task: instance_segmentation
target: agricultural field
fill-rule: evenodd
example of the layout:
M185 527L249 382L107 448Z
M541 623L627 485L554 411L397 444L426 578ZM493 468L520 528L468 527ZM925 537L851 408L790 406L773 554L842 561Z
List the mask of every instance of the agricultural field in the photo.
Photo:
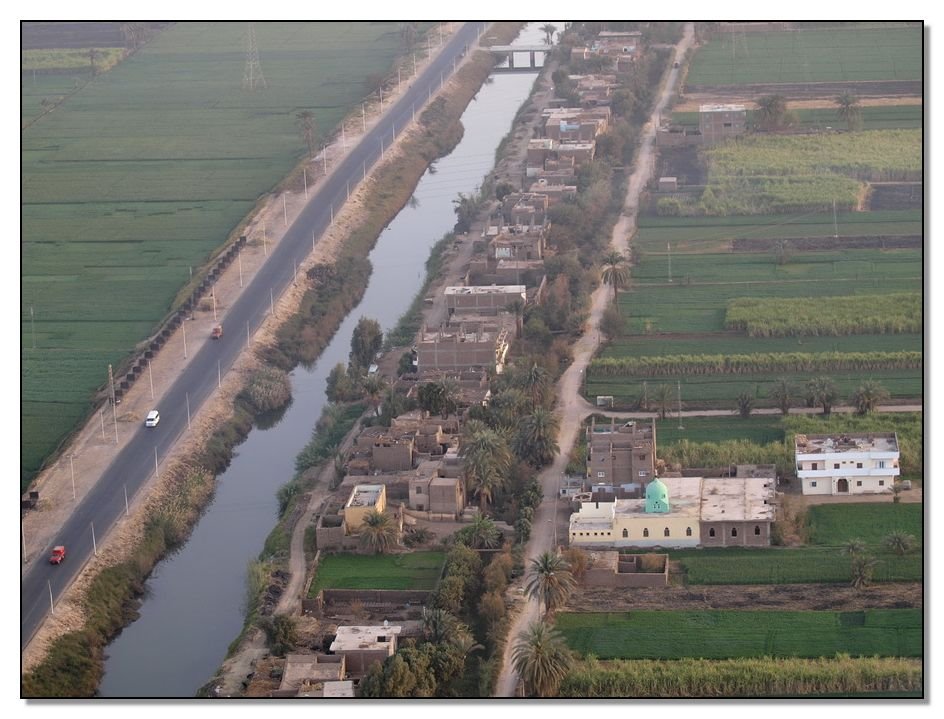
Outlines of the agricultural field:
M659 449L669 447L683 440L694 442L720 442L730 440L746 440L759 444L766 444L772 442L783 442L784 434L781 417L763 415L755 417L748 421L736 416L720 417L686 417L680 431L678 419L657 420L656 436Z
M635 611L624 613L559 613L556 618L556 628L562 633L571 649L584 656L591 654L600 659L683 659L688 658L721 659L748 657L832 657L839 653L857 656L921 657L922 653L922 612L917 609L900 610L870 610L855 612L806 611Z
M89 412L94 391L104 383L108 364L118 364L170 311L177 292L227 238L263 194L271 190L307 152L295 115L306 109L313 113L319 140L372 90L377 78L388 72L403 43L395 23L260 23L255 31L267 89L246 93L241 86L245 56L245 23L183 23L165 30L132 57L91 82L22 132L22 409L21 482L28 482L65 435ZM54 88L34 95L27 85L30 108ZM54 81L37 75L37 87Z
M719 85L870 81L897 81L920 80L922 76L922 30L920 24L911 27L857 28L822 28L780 32L755 32L732 35L717 35L695 53L686 81L687 85Z
M445 553L432 551L392 555L328 554L319 563L308 595L313 598L323 589L355 589L434 590L440 576L445 557Z
M690 585L739 584L769 584L850 583L852 576L850 559L836 547L800 547L796 548L768 548L758 549L726 548L670 551L671 559L679 561L685 572L685 581ZM878 561L872 580L877 582L896 581L921 582L923 577L923 565L920 553L912 553L902 557L885 551L870 551Z
M904 104L900 105L882 105L876 106L864 105L861 109L861 130L908 129L921 129L923 124L923 106L919 104ZM788 101L787 106L790 113L795 119L795 127L808 130L824 130L829 127L834 128L846 128L846 122L839 118L835 108L826 107L806 108L791 108ZM672 123L696 129L699 125L698 112L672 112Z
M880 545L888 534L898 531L913 535L920 545L923 535L923 503L874 503L844 504L811 505L807 512L807 522L810 534L810 543L816 545L839 546L851 539L858 539L869 545Z

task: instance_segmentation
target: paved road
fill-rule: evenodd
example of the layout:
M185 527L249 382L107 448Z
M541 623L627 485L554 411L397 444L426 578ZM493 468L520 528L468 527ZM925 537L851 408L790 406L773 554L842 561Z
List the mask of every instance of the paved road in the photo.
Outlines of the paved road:
M591 312L584 333L574 345L574 359L557 384L558 404L556 408L561 420L561 430L558 440L560 451L554 462L539 475L544 497L535 514L531 539L526 547L525 564L527 568L531 559L555 547L559 538L556 534L559 484L582 421L594 409L579 395L583 374L599 343L599 326L604 310L613 297L609 287L601 284L591 297ZM628 249L628 240L634 227L639 195L649 178L655 134L655 119L662 113L677 84L678 69L670 69L650 121L644 128L634 170L629 181L622 215L613 230L611 247L625 254ZM512 666L511 658L518 635L532 622L539 618L537 601L529 598L510 626L501 671L495 689L495 697L513 697L518 683L518 677ZM680 62L693 40L693 24L687 23L683 38L676 47L675 59Z
M45 562L41 551L32 567L23 575L21 586L21 649L26 646L50 610L50 592L55 602L93 554L93 533L101 539L125 511L125 489L131 498L155 472L155 455L160 462L187 427L187 398L194 413L217 387L217 364L226 372L247 343L247 333L256 330L270 311L270 293L278 298L293 279L295 264L311 251L313 231L319 237L331 220L332 208L336 210L346 201L348 182L353 190L399 132L411 122L413 115L452 74L455 58L461 57L485 27L484 23L465 23L406 92L348 154L325 181L279 243L274 246L268 260L222 319L228 331L220 341L207 344L195 354L176 382L169 388L160 404L161 422L156 429L137 428L132 439L117 455L96 486L87 495L49 545L67 545L69 557L58 567Z

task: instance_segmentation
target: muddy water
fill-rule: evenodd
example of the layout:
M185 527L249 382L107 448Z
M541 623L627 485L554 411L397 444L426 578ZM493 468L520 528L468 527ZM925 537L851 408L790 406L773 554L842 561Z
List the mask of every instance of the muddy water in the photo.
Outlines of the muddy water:
M535 74L495 74L463 113L464 138L450 155L435 162L434 172L425 173L414 194L416 201L405 207L383 233L369 257L374 269L362 303L352 311L318 361L309 368L298 367L292 374L293 402L281 421L270 429L254 429L219 480L217 491L186 545L155 568L138 618L108 647L105 674L98 694L103 697L190 697L213 675L243 624L247 564L258 555L277 518L276 490L293 476L295 457L306 443L326 401L324 391L327 374L336 363L346 361L353 329L361 316L375 317L386 330L393 327L421 286L430 249L455 223L452 200L460 193L472 193L493 165L496 146L509 130L516 111L529 94ZM542 42L541 23L530 23L516 42L526 44Z

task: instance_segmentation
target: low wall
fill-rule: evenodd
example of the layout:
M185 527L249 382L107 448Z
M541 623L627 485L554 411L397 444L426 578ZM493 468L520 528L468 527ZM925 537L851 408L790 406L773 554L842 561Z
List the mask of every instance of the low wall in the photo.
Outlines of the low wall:
M625 588L638 587L656 587L668 585L668 555L644 555L660 557L663 561L663 572L657 572L623 571L618 572L606 567L592 568L586 571L583 582L587 587L621 587ZM623 568L628 568L627 564L638 568L639 557L643 555L624 555L619 556L619 565Z
M302 613L322 616L326 608L335 606L340 604L349 605L355 601L359 601L366 606L395 606L402 607L406 605L422 606L427 604L432 591L428 590L379 590L357 589L324 589L313 599L302 600Z

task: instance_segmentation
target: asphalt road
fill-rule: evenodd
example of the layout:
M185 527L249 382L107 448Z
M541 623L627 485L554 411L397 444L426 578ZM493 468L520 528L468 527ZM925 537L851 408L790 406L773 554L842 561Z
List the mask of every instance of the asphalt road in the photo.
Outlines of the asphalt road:
M228 331L219 341L208 343L190 359L189 364L160 401L161 421L157 428L147 429L141 424L128 444L117 455L96 486L86 496L44 552L39 553L34 564L23 576L21 586L21 649L26 646L50 610L50 592L55 603L93 554L93 535L101 539L125 511L125 489L131 498L155 472L155 453L160 463L187 426L187 397L194 413L217 387L217 363L226 372L247 344L247 326L252 333L270 312L270 292L279 297L293 279L295 264L310 253L313 232L319 237L331 220L332 211L341 207L346 199L348 183L353 190L400 131L412 121L413 116L453 73L454 64L476 40L485 23L465 23L405 93L347 155L326 180L279 243L273 247L268 260L222 319ZM44 556L54 545L65 545L69 553L60 566L49 565Z

